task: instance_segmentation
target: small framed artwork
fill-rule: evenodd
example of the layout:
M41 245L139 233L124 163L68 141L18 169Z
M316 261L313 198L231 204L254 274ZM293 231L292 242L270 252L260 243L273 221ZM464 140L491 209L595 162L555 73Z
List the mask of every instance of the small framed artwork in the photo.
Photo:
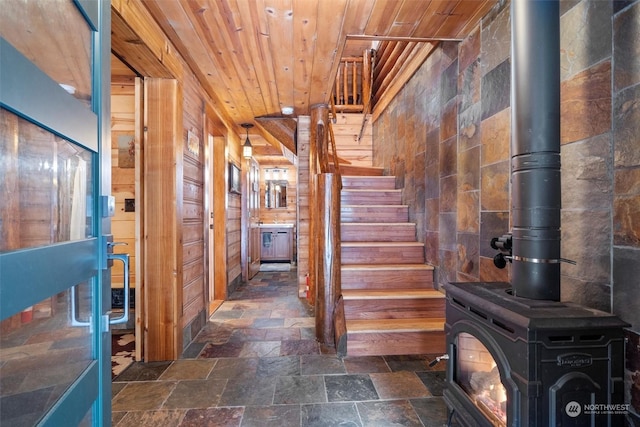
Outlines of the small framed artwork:
M241 185L240 172L240 168L233 163L229 162L229 193L241 194Z

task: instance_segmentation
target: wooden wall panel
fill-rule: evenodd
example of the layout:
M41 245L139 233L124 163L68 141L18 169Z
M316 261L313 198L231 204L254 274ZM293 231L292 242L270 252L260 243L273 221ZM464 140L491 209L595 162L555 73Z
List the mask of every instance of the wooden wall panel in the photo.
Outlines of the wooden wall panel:
M185 73L183 83L184 88L183 109L183 132L182 143L184 160L183 177L183 272L183 328L187 328L205 308L205 279L204 268L205 244L204 183L205 158L204 147L204 125L203 114L205 102L204 92L193 74ZM198 331L189 331L193 336ZM195 272L199 273L194 277Z
M114 246L114 253L128 253L130 258L130 266L129 270L131 287L135 289L136 283L135 225L136 217L135 212L125 212L125 199L135 199L136 195L135 186L135 157L124 151L119 146L122 140L130 139L134 145L130 148L135 152L135 148L141 144L135 137L135 105L135 80L124 81L120 78L118 83L111 83L111 150L112 166L111 170L112 182L112 193L116 201L116 210L112 222L112 232L115 242L126 242L127 246ZM118 288L123 286L124 273L122 263L114 263L112 270L112 288Z
M336 123L332 123L338 156L343 159L351 163L350 165L372 167L372 120L368 114L363 130L363 121L366 115L360 114L351 114L343 113L336 116ZM360 140L357 139L363 131Z
M307 296L306 289L307 282L306 278L309 273L309 256L310 232L309 185L310 181L309 168L310 116L299 116L298 121L297 135L298 147L298 160L297 197L298 201L297 210L297 234L298 286L298 295L303 298Z
M183 303L182 190L183 141L182 136L182 94L178 81L165 79L145 79L145 126L147 130L145 137L145 195L144 200L146 212L159 214L145 216L146 243L145 274L147 309L145 313L145 326L147 334L145 338L145 361L172 360L178 359L182 352L183 321L182 323Z
M228 199L227 218L227 273L228 285L230 285L242 274L241 257L241 198L238 194L229 193Z

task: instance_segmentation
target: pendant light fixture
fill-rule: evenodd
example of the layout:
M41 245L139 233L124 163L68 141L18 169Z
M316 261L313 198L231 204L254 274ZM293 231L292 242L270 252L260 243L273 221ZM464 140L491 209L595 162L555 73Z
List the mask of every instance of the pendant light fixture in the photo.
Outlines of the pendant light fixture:
M246 139L243 145L243 157L248 159L252 157L252 147L251 143L249 139L249 131L253 126L253 124L249 123L244 123L240 125L246 130Z

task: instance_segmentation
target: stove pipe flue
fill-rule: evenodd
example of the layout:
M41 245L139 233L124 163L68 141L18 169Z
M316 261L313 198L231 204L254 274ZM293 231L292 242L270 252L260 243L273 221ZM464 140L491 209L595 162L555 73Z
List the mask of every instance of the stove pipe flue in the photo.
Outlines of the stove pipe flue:
M541 300L560 301L560 221L561 197L560 168L560 55L559 2L552 1L513 0L511 5L512 33L511 56L512 114L511 171L512 195L512 286L515 296Z

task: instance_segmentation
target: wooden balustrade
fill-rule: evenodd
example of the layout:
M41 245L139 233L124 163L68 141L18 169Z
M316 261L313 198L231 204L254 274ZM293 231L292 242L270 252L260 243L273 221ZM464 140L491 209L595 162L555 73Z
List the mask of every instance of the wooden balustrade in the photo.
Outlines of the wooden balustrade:
M335 105L335 110L341 112L352 112L356 113L369 112L369 108L371 93L371 50L366 50L362 57L343 57L338 66L332 99L332 104Z

